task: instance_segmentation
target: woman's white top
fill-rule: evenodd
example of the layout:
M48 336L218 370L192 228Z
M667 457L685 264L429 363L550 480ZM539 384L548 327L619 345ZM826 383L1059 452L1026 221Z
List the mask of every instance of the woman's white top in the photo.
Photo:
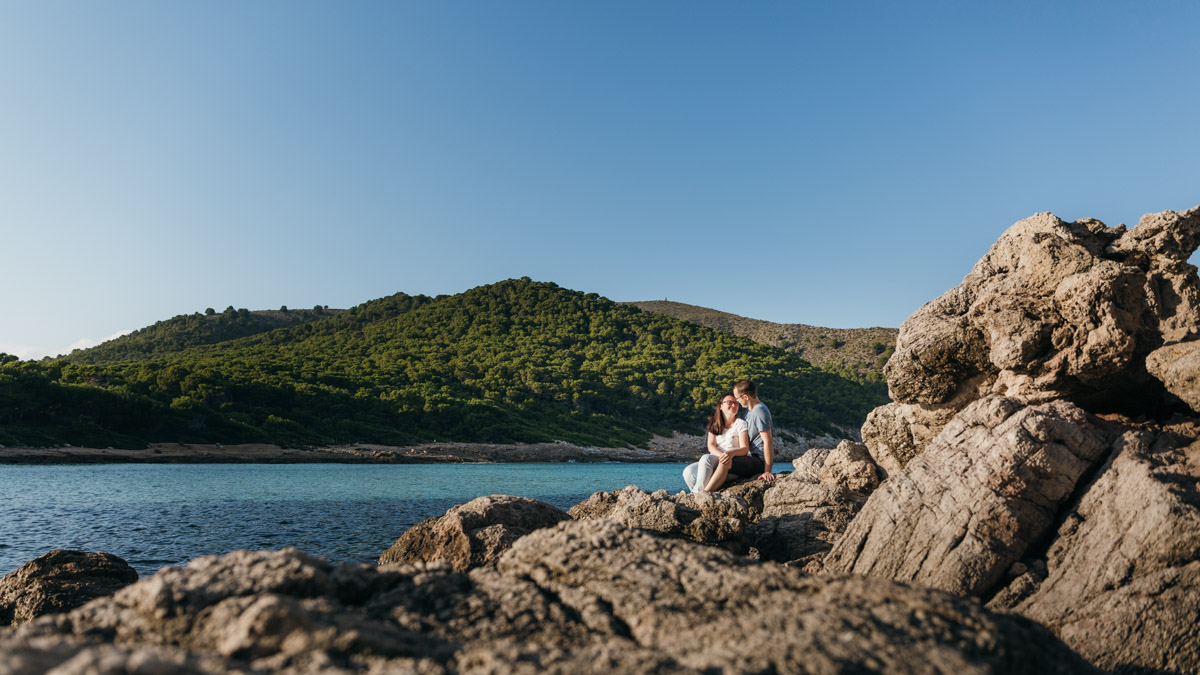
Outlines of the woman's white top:
M748 432L748 426L744 419L738 417L732 425L721 434L716 436L715 440L719 448L724 451L730 451L736 449L738 446L740 434L744 432Z

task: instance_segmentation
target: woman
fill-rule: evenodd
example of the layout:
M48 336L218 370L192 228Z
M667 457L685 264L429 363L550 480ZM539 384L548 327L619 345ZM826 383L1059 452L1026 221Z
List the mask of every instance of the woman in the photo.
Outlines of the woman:
M694 493L716 490L723 485L732 465L732 459L749 453L748 428L745 421L738 417L740 406L732 393L724 393L706 426L708 454L686 468L683 473L688 488Z

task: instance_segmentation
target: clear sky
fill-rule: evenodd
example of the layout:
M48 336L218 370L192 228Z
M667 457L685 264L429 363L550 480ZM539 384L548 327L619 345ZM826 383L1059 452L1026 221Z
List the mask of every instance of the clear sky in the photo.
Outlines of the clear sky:
M771 321L840 327L897 326L919 306L957 284L1009 224L1040 211L1133 225L1143 213L1200 205L1200 2L789 2L456 0L349 2L283 0L179 2L0 0L0 351L29 358L66 352L175 315L215 308L346 307L394 293L452 294L507 278L526 276L618 300L671 299Z

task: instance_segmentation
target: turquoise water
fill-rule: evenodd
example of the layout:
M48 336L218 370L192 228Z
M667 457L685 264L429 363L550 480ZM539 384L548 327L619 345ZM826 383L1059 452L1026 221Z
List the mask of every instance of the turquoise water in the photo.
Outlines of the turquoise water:
M123 558L144 576L165 565L178 565L200 555L225 553L232 550L294 547L337 561L373 563L409 526L479 496L500 493L536 498L565 510L597 491L611 491L632 484L646 490L683 490L682 464L551 464L355 465L333 464L270 465L200 464L135 464L30 466L0 465L0 576L54 548L110 552ZM791 471L790 464L776 464L776 471Z

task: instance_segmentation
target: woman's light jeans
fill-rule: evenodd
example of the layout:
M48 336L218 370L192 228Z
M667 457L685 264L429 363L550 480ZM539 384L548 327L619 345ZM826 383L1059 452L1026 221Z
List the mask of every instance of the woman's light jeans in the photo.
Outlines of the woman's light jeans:
M707 454L700 458L698 462L690 464L683 470L683 477L688 488L693 494L704 491L704 487L710 477L718 465L719 459L718 455Z

